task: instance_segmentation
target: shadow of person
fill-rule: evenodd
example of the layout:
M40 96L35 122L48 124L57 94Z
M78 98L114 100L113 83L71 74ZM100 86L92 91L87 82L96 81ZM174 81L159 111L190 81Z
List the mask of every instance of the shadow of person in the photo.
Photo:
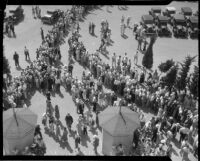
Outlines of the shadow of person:
M81 138L81 145L87 147L88 147L87 142L91 142L91 141L88 135L82 135Z
M62 98L64 98L64 96L61 92L60 90L58 93L58 95Z
M20 71L21 70L22 70L21 66L20 65L16 67L16 70Z
M95 38L99 37L94 33L90 35L94 36Z
M66 141L65 146L70 153L73 153L73 150L70 145L68 141L67 143Z
M77 154L75 155L80 156L84 156L84 153L79 149Z
M15 33L13 33L13 38L16 38L17 37Z
M179 155L173 147L172 149L172 153L177 156L179 156Z
M75 136L76 132L72 130L71 131L69 134L69 136L75 138Z
M26 60L27 63L31 64L32 63L30 59Z
M111 38L110 41L111 43L115 43L114 42Z
M70 153L73 153L73 150L70 145L68 141L65 142L61 141L59 143L61 148L65 149L66 147L67 149Z
M127 39L128 37L125 33L124 35L123 33L122 38Z
M60 120L57 120L57 122L60 126L63 131L64 127L64 126Z

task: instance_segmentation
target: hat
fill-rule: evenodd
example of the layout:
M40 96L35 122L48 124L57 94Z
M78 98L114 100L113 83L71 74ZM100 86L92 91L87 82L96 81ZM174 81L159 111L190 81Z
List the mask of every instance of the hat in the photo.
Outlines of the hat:
M164 139L160 141L162 142L160 143L165 144L166 142L166 140Z

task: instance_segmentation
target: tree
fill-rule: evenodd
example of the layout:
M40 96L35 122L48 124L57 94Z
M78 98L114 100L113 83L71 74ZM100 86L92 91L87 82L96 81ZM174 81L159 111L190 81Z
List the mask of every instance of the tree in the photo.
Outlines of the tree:
M155 43L156 39L155 35L154 37L153 35L150 39L150 43L147 49L144 54L142 62L142 65L148 69L151 69L153 65L153 44Z
M195 99L198 97L198 89L199 75L199 67L195 66L194 67L194 72L192 73L192 77L190 82L189 85L189 89L191 93L192 93Z
M176 65L178 64L174 65L167 71L165 76L161 77L163 78L161 79L165 87L166 86L167 86L171 89L175 83L176 81L178 70L178 65Z
M187 83L186 79L187 80L188 73L190 69L190 67L193 61L194 63L196 56L192 57L189 55L185 58L185 59L183 63L184 64L180 63L181 65L182 66L179 74L176 81L176 88L180 91L184 89L185 89L185 88L187 84L186 81Z
M169 60L168 60L165 62L160 64L158 67L161 72L166 73L171 67L175 65L175 61L174 63L173 59Z

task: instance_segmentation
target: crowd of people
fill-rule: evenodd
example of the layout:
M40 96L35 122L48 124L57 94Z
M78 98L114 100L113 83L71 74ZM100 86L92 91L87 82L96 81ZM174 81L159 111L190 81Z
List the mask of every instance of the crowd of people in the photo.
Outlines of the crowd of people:
M109 105L116 106L127 106L134 111L138 112L140 116L141 127L133 133L133 143L131 155L135 155L138 150L137 155L147 155L162 156L167 155L171 158L172 150L172 146L171 142L176 138L177 133L180 133L181 153L183 159L187 158L189 151L189 142L194 138L198 138L198 113L195 105L196 101L193 98L188 89L180 92L173 88L169 91L168 87L163 85L156 69L153 73L146 70L137 68L137 61L133 65L125 52L123 57L113 52L111 64L107 64L99 57L102 53L102 48L106 48L110 42L111 30L107 21L101 23L102 27L101 36L102 45L98 50L90 54L84 45L79 39L80 36L79 31L80 28L76 17L81 18L84 11L82 7L73 6L72 10L68 10L59 20L45 38L41 28L42 45L36 50L36 60L31 63L28 67L21 72L21 76L15 77L13 81L9 80L8 78L4 79L4 83L3 108L6 109L12 107L20 107L28 97L34 89L40 90L46 95L47 99L46 113L45 113L42 121L45 127L49 128L50 132L55 132L62 142L67 142L68 131L70 134L73 121L73 117L68 113L65 118L67 128L63 128L63 135L60 134L59 113L59 108L51 106L51 93L56 92L60 93L60 87L61 85L70 93L77 108L77 114L80 115L77 127L75 141L77 150L80 143L82 135L87 135L87 127L93 128L98 127L98 113ZM67 65L61 65L60 61L61 57L59 46L64 42L64 38L71 29L73 35L68 39L69 49L68 54L69 60ZM83 72L81 81L73 76L73 62L76 61L85 68L90 72ZM151 110L157 115L147 122L141 109ZM95 136L93 142L95 154L97 154L98 141L98 137ZM118 148L120 152L114 155L125 155L123 152L123 145L120 144ZM198 145L194 142L193 147L194 155L197 155ZM89 33L94 35L94 30L90 26ZM130 26L130 17L126 24ZM89 111L85 110L87 105Z
M101 99L99 99L104 92L102 86L112 90L114 92L111 96L111 105L114 105L114 101L116 101L117 96L121 96L120 104L124 106L128 106L131 108L135 105L144 109L151 109L157 114L156 121L156 126L144 126L142 133L141 133L145 139L144 142L147 139L146 132L150 135L148 139L150 143L152 137L154 138L153 141L157 143L157 147L158 151L162 148L163 144L158 144L157 138L160 138L160 134L164 131L166 131L167 139L167 147L166 151L161 154L158 152L151 155L168 155L172 145L170 143L172 134L174 139L177 133L180 133L180 143L188 135L191 142L191 136L198 136L198 129L197 124L198 116L196 106L196 101L187 89L179 93L174 87L171 91L165 85L164 87L159 77L156 69L153 73L149 73L143 69L139 75L139 71L133 66L131 66L131 62L128 58L126 52L123 57L119 56L118 59L114 52L111 65L103 63L101 59L98 51L93 54L88 54L82 42L79 42L77 37L71 37L69 40L70 52L69 56L74 58L74 60L80 63L80 64L91 71L87 74L83 73L82 83L86 88L86 90L82 90L80 87L76 93L83 93L88 90L84 78L89 78L88 87L95 98L96 102L101 102ZM147 153L142 154L144 155L150 155L150 151ZM194 148L196 151L196 142L194 142ZM93 79L97 79L96 83L94 83ZM83 98L83 96L76 95L78 97ZM93 105L93 108L96 109L96 106ZM159 133L158 130L159 125L160 126ZM78 48L80 44L81 48ZM93 86L91 89L89 86ZM159 141L166 142L161 140ZM183 133L181 129L183 129ZM144 118L140 119L143 120Z

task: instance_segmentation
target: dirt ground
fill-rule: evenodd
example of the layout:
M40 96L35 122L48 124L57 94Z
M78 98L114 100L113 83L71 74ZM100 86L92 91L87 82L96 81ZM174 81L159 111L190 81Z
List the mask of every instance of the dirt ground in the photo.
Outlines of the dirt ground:
M100 24L102 19L107 20L112 31L111 39L114 41L113 45L108 47L107 49L111 55L114 51L118 55L122 55L126 52L129 58L133 60L133 56L137 48L137 43L133 35L132 31L127 29L125 32L127 39L122 38L120 35L120 21L123 14L126 18L131 15L131 24L140 21L142 15L148 13L152 6L128 6L128 10L119 10L117 6L110 6L108 12L106 6L92 12L80 24L80 33L82 36L80 39L86 47L90 54L100 47ZM11 74L14 76L20 75L20 71L16 70L13 59L14 50L20 54L19 62L22 68L24 68L29 64L25 61L24 52L24 45L29 49L31 60L36 60L35 50L41 45L40 27L44 28L44 34L53 27L51 26L41 24L43 23L38 19L34 19L32 15L32 6L22 6L24 10L25 16L24 21L19 24L14 28L17 36L16 38L9 38L5 36L3 43L5 50L5 55L8 59L11 67ZM173 59L181 62L188 53L192 56L198 55L198 40L186 39L178 39L171 37L173 38L158 38L153 48L154 54L153 62L154 61L153 69L156 69L159 64L169 59ZM64 92L66 91L61 86L61 93L63 94L63 98L57 95L51 99L53 107L57 104L60 108L61 122L65 125L64 117L68 111L74 118L73 129L76 129L76 124L78 117L76 113L76 108L69 93ZM69 137L69 146L66 148L62 148L54 139L44 132L42 127L42 131L47 148L47 155L74 155L75 153L74 149L75 145L73 137ZM41 123L42 114L45 112L46 102L46 98L37 91L31 99L29 108L38 114L38 123L43 127ZM80 147L82 155L94 155L91 139L92 139L93 133L89 131L89 140L82 142ZM179 13L181 7L187 6L191 7L195 12L198 7L198 3L188 2L173 2L167 6L175 6ZM66 43L61 46L62 60L63 64L67 64L68 60L68 51L69 47L67 42L68 36L66 39ZM56 9L58 8L64 10L71 8L71 6L40 6L43 16L47 10ZM73 74L80 79L83 69L78 63L75 63ZM179 152L180 150L173 144L174 152L172 156L172 160L180 161L181 159ZM95 31L96 37L91 37L88 30L89 22L93 22L96 26ZM102 139L102 134L99 130L95 132L100 137L100 145L97 152L101 155L101 151L102 147L101 143ZM143 55L139 54L138 64L141 65ZM101 55L102 59L110 64L112 60L106 58ZM198 160L190 154L188 158L192 161ZM153 115L147 112L145 115L147 120ZM193 72L193 66L198 64L197 57L191 68ZM7 6L6 9L8 11L10 7L17 7L15 6ZM159 6L164 10L165 6ZM178 140L179 136L177 136Z

